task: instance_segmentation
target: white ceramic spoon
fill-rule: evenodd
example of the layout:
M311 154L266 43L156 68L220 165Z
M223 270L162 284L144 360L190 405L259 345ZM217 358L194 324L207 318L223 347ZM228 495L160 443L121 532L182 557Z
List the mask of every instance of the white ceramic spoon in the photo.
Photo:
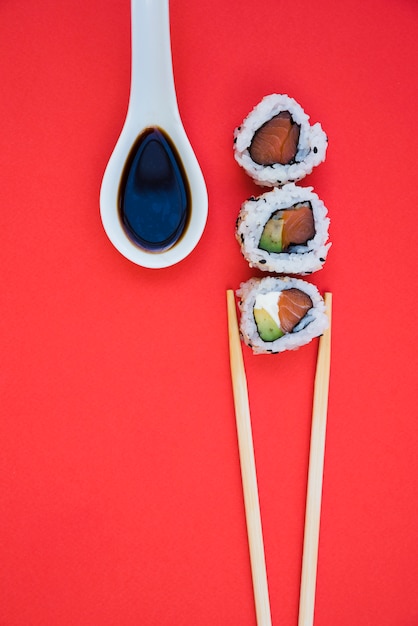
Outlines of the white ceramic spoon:
M168 0L131 0L132 60L130 97L127 115L122 131L104 173L100 194L100 207L102 223L109 239L122 255L140 266L151 268L161 268L170 266L182 260L194 249L201 237L207 220L208 204L207 190L201 170L182 124L177 104L172 65ZM171 248L158 252L151 252L138 245L129 237L120 217L119 200L122 175L133 147L144 130L158 127L170 138L175 147L184 168L190 191L190 214L184 233Z

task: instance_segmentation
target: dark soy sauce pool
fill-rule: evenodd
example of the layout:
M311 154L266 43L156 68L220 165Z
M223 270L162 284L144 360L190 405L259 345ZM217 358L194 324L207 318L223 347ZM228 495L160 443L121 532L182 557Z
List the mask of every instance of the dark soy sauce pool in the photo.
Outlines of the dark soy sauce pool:
M119 208L120 216L126 231L131 240L143 249L150 252L161 252L174 246L182 236L186 229L190 218L190 188L184 169L173 142L161 128L153 127L145 130L137 139L126 162L122 175L119 193Z

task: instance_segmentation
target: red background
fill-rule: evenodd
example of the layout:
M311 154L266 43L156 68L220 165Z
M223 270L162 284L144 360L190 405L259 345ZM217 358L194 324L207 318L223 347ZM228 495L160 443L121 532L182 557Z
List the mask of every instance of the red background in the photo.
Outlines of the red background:
M128 0L2 1L0 8L0 114L2 341L1 435L0 626L172 626L255 625L255 619L228 357L225 291L252 275L234 240L234 223L242 200L259 192L232 157L232 131L263 96L274 91L292 95L329 135L328 159L301 183L311 185L329 208L332 246L324 269L310 277L320 290L333 292L333 343L315 621L322 626L414 626L418 625L417 375L417 235L417 3L413 0L373 0L266 2L211 0L171 2L172 43L177 91L182 119L205 174L209 196L209 218L201 243L184 262L163 270L143 269L126 260L110 245L101 225L98 199L102 175L123 123L128 101L130 70L130 21ZM313 384L317 341L293 353L257 357L243 349L249 389L273 624L297 624L297 619Z

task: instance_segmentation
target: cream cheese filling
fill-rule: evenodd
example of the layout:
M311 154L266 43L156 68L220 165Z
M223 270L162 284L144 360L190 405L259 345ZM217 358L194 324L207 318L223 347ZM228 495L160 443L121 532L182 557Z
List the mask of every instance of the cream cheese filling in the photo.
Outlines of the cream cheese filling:
M282 293L277 291L273 291L268 293L263 294L261 293L257 294L255 301L254 309L264 309L268 313L279 328L281 328L280 324L279 313L279 300Z

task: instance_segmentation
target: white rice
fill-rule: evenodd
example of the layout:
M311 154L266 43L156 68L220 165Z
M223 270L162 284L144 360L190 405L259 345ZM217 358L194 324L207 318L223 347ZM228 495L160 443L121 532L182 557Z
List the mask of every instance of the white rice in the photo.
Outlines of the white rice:
M331 243L327 243L329 237L328 230L330 221L327 215L327 210L324 204L314 192L312 187L299 187L291 182L280 188L275 188L256 198L250 198L243 203L237 220L236 231L236 237L244 257L251 267L255 267L261 270L282 274L292 274L307 275L322 268L327 256ZM288 209L298 203L309 202L312 208L315 228L315 236L305 244L291 246L289 252L274 253L263 250L258 247L263 230L266 223L275 211Z
M234 132L234 156L237 161L259 186L280 186L288 182L296 182L312 172L313 168L325 160L327 145L327 137L320 124L316 123L311 126L309 122L309 117L294 99L285 94L271 94L263 98L259 104L255 106L243 122ZM283 111L287 111L291 114L293 121L300 125L300 134L297 152L294 162L284 165L278 163L273 165L264 166L253 161L250 155L249 150L255 132L265 123Z
M263 278L252 278L241 284L236 293L239 299L238 305L240 310L240 333L245 343L252 348L254 354L278 353L288 350L294 350L310 342L316 337L321 336L328 326L328 318L325 312L325 303L317 288L312 284L301 279L286 277L280 278L271 276ZM272 291L282 291L290 288L297 288L304 292L311 298L313 306L302 319L292 332L284 335L274 341L266 342L261 339L258 333L253 311L257 293L268 293Z

